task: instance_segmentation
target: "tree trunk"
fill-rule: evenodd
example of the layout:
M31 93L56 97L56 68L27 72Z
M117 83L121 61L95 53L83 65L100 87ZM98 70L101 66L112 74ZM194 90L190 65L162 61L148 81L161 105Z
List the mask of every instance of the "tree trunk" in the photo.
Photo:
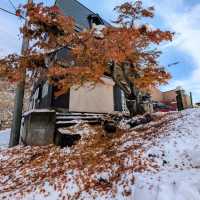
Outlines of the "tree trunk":
M124 92L126 103L126 105L130 113L131 118L132 117L138 114L144 113L144 110L141 104L139 96L139 92L132 81L129 78L129 66L125 63L121 65L116 64L115 62L111 62L109 65L109 69L112 75L112 77L116 85ZM137 75L138 74L134 75L137 76Z
M133 100L126 99L126 105L129 111L130 115L130 117L132 117L136 115L137 115L137 109L136 102L137 101Z
M138 96L135 97L137 98L132 99L134 98L126 97L125 95L126 101L126 105L129 111L130 115L130 117L133 117L138 114L144 114L145 112L145 111L142 105L141 104L141 103Z
M13 116L12 126L11 131L9 143L9 147L11 147L15 146L19 144L20 136L21 121L22 115L23 106L24 92L25 78L23 78L23 80L18 83L16 91L15 102Z
M24 92L25 88L25 84L26 70L24 69L21 70L22 78L22 79L18 84L16 89L15 102L14 108L12 125L10 139L9 143L9 147L11 147L15 146L19 144L20 134L21 123L23 107ZM28 49L29 45L29 41L24 35L23 38L22 48L21 52L23 56L24 55ZM33 3L33 0L28 0L27 4L28 3L29 4ZM28 21L26 18L25 26L28 26Z

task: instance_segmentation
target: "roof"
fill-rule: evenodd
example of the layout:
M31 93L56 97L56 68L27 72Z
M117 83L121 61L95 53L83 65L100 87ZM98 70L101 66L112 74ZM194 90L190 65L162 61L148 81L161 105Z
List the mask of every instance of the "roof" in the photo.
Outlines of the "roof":
M87 28L91 27L89 25L88 16L94 14L96 14L78 1L76 0L56 0L55 5L56 5L63 11L66 16L71 16L75 19L76 23L81 27L79 28ZM109 23L104 20L103 19L104 24L108 26L110 25Z

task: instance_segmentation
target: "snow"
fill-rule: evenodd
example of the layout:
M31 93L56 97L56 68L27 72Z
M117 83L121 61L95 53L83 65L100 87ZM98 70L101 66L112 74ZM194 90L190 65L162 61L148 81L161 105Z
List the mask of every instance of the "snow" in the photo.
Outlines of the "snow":
M83 116L72 116L68 115L70 116L57 116L56 119L59 120L63 119L61 120L66 119L67 120L72 118L75 119L83 119L81 118L87 119L91 119L91 117L94 119L99 119L99 117L95 115L96 116L88 116L90 117L86 116L81 117Z
M151 122L151 123L137 127L131 130L120 139L123 139L135 134L135 139L131 141L129 139L121 145L119 151L130 148L133 144L139 144L143 150L142 160L151 159L157 166L157 168L142 172L131 171L132 173L127 172L122 175L121 180L114 185L112 189L117 189L114 197L111 191L104 194L98 192L93 189L88 192L84 191L77 199L116 200L194 200L200 200L200 118L200 109L188 109L180 113L174 112L166 114L167 113L158 113L154 115L161 119L160 120ZM62 198L58 195L61 194L46 182L45 185L45 193L41 194L38 192L31 192L24 196L22 200L31 200L35 199L40 200L51 200L60 199ZM80 186L75 183L75 177L79 176L83 172L70 169L66 171L68 181L62 193L72 195L79 191ZM5 148L9 138L9 130L6 130L0 133L0 148ZM107 180L115 167L114 165L113 167L95 175L97 179L103 178L103 180ZM82 126L80 130L80 125L76 125L75 129L78 133L85 134L87 139L91 136L88 126ZM66 155L70 155L72 152L70 148L66 148L61 151ZM152 131L154 135L151 139L142 136L142 134L150 134ZM15 196L12 198L10 195L9 200L20 199ZM126 182L125 191L121 184L125 181ZM161 120L171 119L169 123ZM84 138L80 140L80 144L84 143ZM132 153L136 156L138 149ZM157 126L159 121L162 126L161 127ZM131 183L134 177L134 184ZM127 131L127 126L123 125ZM1 160L1 150L0 152L0 162ZM65 198L69 200L74 198ZM130 162L128 158L126 162ZM0 193L0 199L2 197ZM104 161L106 162L106 157Z
M36 112L43 113L49 113L50 112L55 113L55 110L45 109L33 109L31 110L30 110L24 113L23 116L27 116L31 114L32 113L38 113Z
M10 129L5 129L7 130L0 131L0 149L2 149L8 147L9 140L10 134Z
M64 116L64 117L68 115L69 116L77 116L75 115L80 116L85 116L83 115L88 116L102 116L105 114L97 113L87 113L89 112L86 113L82 112L84 113L73 112L69 111L71 112L61 113L57 112L56 114L60 116Z
M161 168L160 173L154 174L137 174L137 180L134 189L135 196L134 197L135 200L145 199L146 200L200 200L200 132L200 109L187 110L182 112L183 117L178 119L170 126L168 131L166 131L167 136L162 138L152 147L146 152L146 155L151 154L156 156L157 164L158 162ZM167 162L163 167L163 160Z
M149 200L199 200L200 198L200 175L199 171L193 170L188 170L190 169L186 170L182 170L184 171L176 170L170 172L168 171L161 172L157 174L152 175L146 174L148 175L144 175L138 174L135 187L134 194L134 199L137 200L142 200L140 199Z
M75 126L74 124L73 130L62 128L60 128L58 129L60 133L65 134L69 134L73 135L75 132L75 134L79 134L81 136L81 140L90 136L90 131L88 125L83 123L84 122L80 121L78 123L77 122ZM66 149L65 147L64 149Z

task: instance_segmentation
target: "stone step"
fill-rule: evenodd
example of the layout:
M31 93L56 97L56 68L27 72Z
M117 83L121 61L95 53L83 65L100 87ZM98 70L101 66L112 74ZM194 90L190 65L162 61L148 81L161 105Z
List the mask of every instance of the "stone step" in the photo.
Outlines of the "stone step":
M101 120L102 118L101 117L93 116L56 116L56 121L68 121L77 120L81 120L86 121L84 120L88 121L87 120L89 121L94 120Z
M57 129L60 128L68 127L73 126L77 124L82 122L85 123L92 125L102 124L101 123L101 121L99 120L83 120L85 121L79 120L74 120L72 121L57 121L56 123L56 127Z
M61 113L57 112L56 115L56 128L60 128L69 127L77 124L83 122L83 123L87 123L93 125L101 124L101 122L103 118L104 115L105 117L105 114L93 113L77 113L73 112Z
M91 116L95 116L100 117L105 116L105 114L93 113L72 113L68 112L70 113L56 113L56 116L60 117L65 116L70 116L71 118L71 116L75 117L78 116L82 116L86 117L89 116L87 117Z

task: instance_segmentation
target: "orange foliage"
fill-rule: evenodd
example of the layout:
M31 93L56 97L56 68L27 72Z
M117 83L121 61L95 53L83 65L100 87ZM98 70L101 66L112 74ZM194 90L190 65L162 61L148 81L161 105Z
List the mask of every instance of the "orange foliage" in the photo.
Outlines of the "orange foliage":
M56 6L50 7L46 7L41 4L35 4L25 5L22 9L28 9L28 26L21 27L21 32L25 37L31 41L29 49L23 56L10 55L0 61L0 76L5 76L15 81L20 79L20 69L25 68L33 72L32 74L48 79L51 83L56 84L60 90L60 94L64 92L74 85L80 86L87 82L94 84L100 81L102 76L106 73L113 77L115 77L113 67L120 66L125 75L125 80L132 83L136 88L141 89L147 88L151 85L154 85L166 83L170 76L168 72L166 72L164 68L159 66L158 60L161 52L154 49L162 42L171 41L173 36L171 32L158 29L151 29L149 25L141 23L140 20L148 17L153 18L154 14L154 7L144 8L141 1L137 1L134 3L125 3L115 8L118 16L115 22L116 26L105 27L101 32L101 38L97 33L95 28L85 30L82 32L76 32L75 22L72 17L64 15ZM67 63L64 65L55 59L50 64L45 61L50 55L55 54L64 47L70 49L71 55L74 61L74 65ZM117 85L119 80L113 78Z

